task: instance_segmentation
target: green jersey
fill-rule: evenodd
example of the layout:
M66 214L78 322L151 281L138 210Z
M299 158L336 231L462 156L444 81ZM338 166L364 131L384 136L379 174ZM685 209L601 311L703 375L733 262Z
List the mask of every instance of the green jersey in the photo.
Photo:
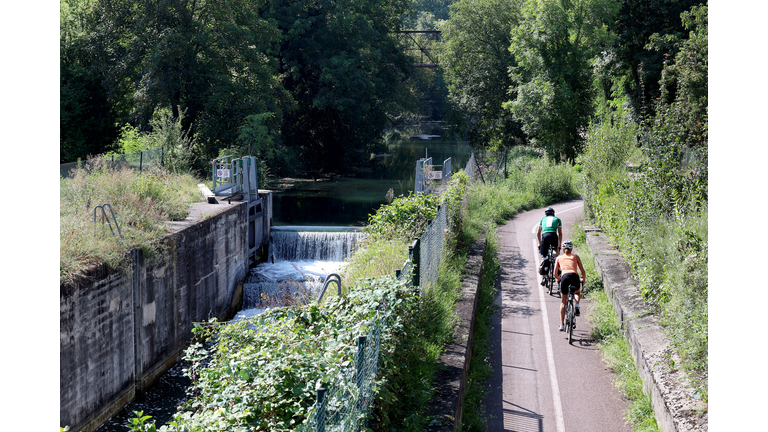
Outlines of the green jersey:
M540 220L539 224L542 228L542 234L547 233L557 233L557 229L562 226L561 220L554 216L546 216Z

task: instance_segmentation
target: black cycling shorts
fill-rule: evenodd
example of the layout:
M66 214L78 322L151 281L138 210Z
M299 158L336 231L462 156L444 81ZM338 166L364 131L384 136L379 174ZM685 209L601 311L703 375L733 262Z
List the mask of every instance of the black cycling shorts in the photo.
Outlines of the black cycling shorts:
M560 283L560 288L561 294L568 294L570 288L570 293L574 293L576 291L580 289L580 278L577 273L567 273L562 276Z
M543 257L547 257L548 251L550 245L556 249L558 246L558 234L549 232L551 233L543 233L542 237L540 249L540 255Z

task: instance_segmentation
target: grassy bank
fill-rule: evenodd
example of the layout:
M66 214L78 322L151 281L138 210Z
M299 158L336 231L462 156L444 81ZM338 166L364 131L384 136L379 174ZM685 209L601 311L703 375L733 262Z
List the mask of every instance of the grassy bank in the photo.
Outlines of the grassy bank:
M595 266L594 257L587 245L584 231L579 225L575 225L573 239L574 245L582 260L587 276L585 292L590 304L590 312L587 317L592 327L592 335L596 340L603 357L606 366L616 373L616 377L613 382L614 386L621 391L623 396L628 402L628 407L625 413L625 419L633 428L637 432L661 432L656 422L650 397L643 392L641 379L638 373L627 342L621 330L619 321L615 313L612 302L608 299Z
M682 360L680 365L705 402L708 398L708 214L706 135L696 150L686 147L684 140L665 130L644 129L626 119L618 118L613 121L590 126L585 152L578 160L584 166L585 182L585 212L592 222L602 228L630 265L644 300L659 316L673 348Z
M164 233L164 221L184 219L187 215L189 204L202 199L196 185L200 182L190 175L182 174L172 174L162 170L139 172L128 169L113 169L106 166L102 159L90 160L74 173L74 177L60 180L60 283L72 282L77 272L94 263L103 262L114 268L127 269L126 255L131 247L140 248L148 258L157 255L160 246L157 241ZM102 222L101 211L97 215L98 222L94 223L94 207L109 203L119 226L120 239L116 226L112 225L113 234L106 222ZM112 215L107 207L106 212L111 221Z

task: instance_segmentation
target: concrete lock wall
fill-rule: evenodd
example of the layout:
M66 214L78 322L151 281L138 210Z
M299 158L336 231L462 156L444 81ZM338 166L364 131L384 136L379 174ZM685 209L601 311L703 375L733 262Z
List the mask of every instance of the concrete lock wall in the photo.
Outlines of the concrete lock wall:
M147 386L179 359L191 339L193 324L215 317L222 319L233 312L236 287L248 272L247 202L219 204L215 215L187 224L164 239L168 247L164 255L151 264L140 252L127 258L136 263L128 274L99 265L88 270L83 278L74 284L60 287L60 425L70 425L72 431L92 431L132 400L136 393Z

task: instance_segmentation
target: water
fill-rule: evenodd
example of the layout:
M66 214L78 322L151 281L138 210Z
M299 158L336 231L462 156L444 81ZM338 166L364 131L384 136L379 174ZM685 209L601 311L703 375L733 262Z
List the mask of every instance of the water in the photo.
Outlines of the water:
M339 231L327 226L331 231L299 231L300 227L289 229L277 226L273 231L270 246L269 261L258 265L252 269L243 289L243 316L251 316L271 306L286 304L305 303L318 296L326 279L330 274L339 273L345 264L344 260L356 249L359 243L366 236L363 232L355 230Z
M395 196L405 195L414 190L416 161L421 158L432 157L434 165L442 165L444 160L451 158L453 172L464 168L472 151L466 141L444 140L435 136L444 135L444 131L438 127L428 127L405 133L406 137L422 134L435 137L428 139L403 139L391 140L387 147L385 156L376 157L368 164L367 169L354 175L341 173L331 181L311 181L291 179L282 179L270 188L273 192L273 225L328 225L361 226L367 223L369 215L374 213L386 200L387 190L393 189Z
M184 374L182 370L189 367L189 363L183 360L178 362L158 378L147 391L137 396L132 402L102 425L96 432L124 432L129 430L127 426L129 419L134 418L133 411L142 411L144 415L150 415L155 420L158 427L169 421L176 412L178 406L186 400L186 390L192 382Z

